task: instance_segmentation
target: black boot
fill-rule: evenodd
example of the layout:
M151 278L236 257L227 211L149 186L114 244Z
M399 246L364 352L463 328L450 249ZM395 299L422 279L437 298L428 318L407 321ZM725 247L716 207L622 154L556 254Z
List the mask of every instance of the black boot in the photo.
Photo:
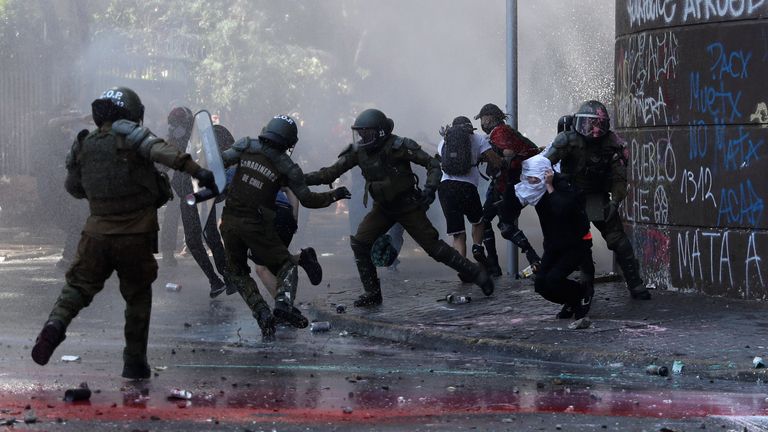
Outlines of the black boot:
M650 300L651 296L640 277L639 264L634 254L634 251L628 238L625 235L618 243L614 251L616 255L616 260L620 267L632 299L641 300Z
M275 319L279 321L284 321L296 328L306 328L309 324L308 320L303 315L299 309L292 306L285 301L277 300L275 302L275 306L273 312Z
M534 273L538 272L541 263L541 259L534 249L531 247L524 251L526 258L533 269Z
M210 288L209 297L214 298L218 296L227 290L227 285L219 279L217 278L210 281Z
M495 285L493 280L485 269L480 268L480 270L475 280L475 282L481 289L484 295L491 296L495 290Z
M256 318L258 324L261 329L262 335L262 340L265 342L270 342L275 340L276 326L275 319L272 313L268 307L264 306L253 313L254 318Z
M124 361L124 365L123 370L121 376L124 378L133 380L148 379L151 377L151 370L146 360L128 360Z
M356 307L371 307L381 305L383 300L380 290L376 292L366 292L360 295L358 299L354 301L353 305Z
M574 309L571 305L567 304L564 304L561 310L556 316L557 319L569 319L573 317L574 315Z
M485 228L483 243L487 252L486 261L487 259L486 269L492 277L498 277L502 276L503 272L499 264L498 256L496 248L496 244L494 234L492 228Z
M322 269L317 258L317 254L313 248L309 247L310 248L302 249L299 256L298 265L304 269L312 285L319 285L322 281L322 275L323 277Z
M43 328L37 338L31 354L34 361L40 365L46 365L55 350L66 338L65 334L66 328L65 324L59 320L49 320L44 324Z
M478 244L473 244L471 249L473 258L478 264L484 266L487 270L488 261L487 256L486 258L484 247Z

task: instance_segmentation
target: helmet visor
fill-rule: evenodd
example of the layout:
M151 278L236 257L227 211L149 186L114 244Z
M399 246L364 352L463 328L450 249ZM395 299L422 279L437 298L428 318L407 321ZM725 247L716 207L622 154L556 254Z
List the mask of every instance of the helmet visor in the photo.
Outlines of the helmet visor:
M588 138L599 138L607 134L610 128L609 118L591 114L576 114L574 121L574 129L580 134Z
M352 130L353 138L353 143L358 147L364 147L369 146L374 144L379 136L379 130L367 128L363 129L357 128Z

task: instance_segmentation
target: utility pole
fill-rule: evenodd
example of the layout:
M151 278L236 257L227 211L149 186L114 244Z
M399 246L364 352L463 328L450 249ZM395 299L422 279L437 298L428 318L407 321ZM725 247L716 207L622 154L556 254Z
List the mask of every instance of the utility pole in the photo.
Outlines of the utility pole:
M514 128L518 130L518 74L517 51L518 34L517 27L517 0L506 0L506 43L507 47L506 52L506 111L509 115L507 123ZM518 248L511 241L507 241L507 271L516 278L518 274Z

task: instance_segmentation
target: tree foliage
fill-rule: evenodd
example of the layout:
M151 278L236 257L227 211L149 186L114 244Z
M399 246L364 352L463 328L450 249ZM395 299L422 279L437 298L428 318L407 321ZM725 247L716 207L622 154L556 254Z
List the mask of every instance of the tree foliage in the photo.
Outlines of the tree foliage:
M222 0L212 7L210 2L198 0L111 0L107 7L95 13L94 33L96 39L108 35L120 34L126 41L126 50L134 56L143 55L164 65L154 68L154 74L170 74L186 82L189 99L199 105L223 111L236 119L261 114L301 110L306 94L318 99L342 95L350 89L347 84L353 77L337 59L355 46L328 45L328 34L343 32L352 33L351 28L337 28L344 20L330 19L339 6L339 2L317 2L254 0ZM264 113L253 113L254 105Z

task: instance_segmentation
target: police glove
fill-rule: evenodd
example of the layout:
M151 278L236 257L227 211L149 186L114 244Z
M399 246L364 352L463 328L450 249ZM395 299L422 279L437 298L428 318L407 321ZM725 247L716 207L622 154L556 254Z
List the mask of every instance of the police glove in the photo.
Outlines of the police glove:
M435 201L436 195L434 189L426 187L421 191L421 195L419 201L420 205L427 208Z
M192 176L192 177L198 180L199 186L207 188L212 190L217 191L214 174L210 170L203 168L198 169Z
M605 204L604 211L605 219L606 221L610 220L618 214L618 203L614 202L615 201L610 201L606 206Z
M350 191L345 187L343 186L338 188L337 188L332 191L333 201L338 201L342 199L350 199L352 195L351 195Z

